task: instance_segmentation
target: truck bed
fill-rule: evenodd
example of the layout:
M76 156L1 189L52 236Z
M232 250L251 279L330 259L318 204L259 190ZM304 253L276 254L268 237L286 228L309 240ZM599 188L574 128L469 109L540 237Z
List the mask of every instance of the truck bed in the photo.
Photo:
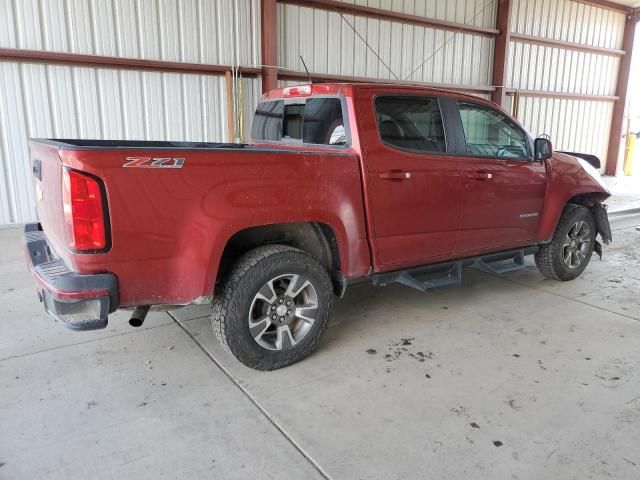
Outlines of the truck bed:
M246 150L258 148L245 144L206 142L153 141L131 140L108 140L64 139L33 139L32 141L57 147L63 150L97 150L104 149L115 150L119 149L152 150L160 150L164 149L179 150L204 150L227 149L237 149Z
M343 264L344 273L366 274L370 261L365 227L362 185L359 158L353 151L330 149L298 149L218 143L129 141L58 139L39 139L30 142L32 165L38 164L41 180L33 178L42 194L37 208L40 224L55 252L69 268L81 274L114 273L118 279L121 307L150 304L187 304L212 294L220 258L228 241L244 229L260 224L267 225L306 222L337 226L335 235L356 253ZM109 239L109 249L85 254L69 250L62 209L62 172L64 168L80 171L100 179L104 186ZM150 168L149 160L180 160L170 168ZM140 165L135 161L146 159L147 163Z

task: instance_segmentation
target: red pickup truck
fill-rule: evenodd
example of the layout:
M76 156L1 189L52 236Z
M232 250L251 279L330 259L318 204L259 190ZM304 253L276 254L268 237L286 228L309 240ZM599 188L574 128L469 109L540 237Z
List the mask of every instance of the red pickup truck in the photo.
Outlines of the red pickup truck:
M81 330L104 328L109 314L122 307L135 309L130 323L140 325L150 307L168 309L195 303L212 303L212 327L224 346L246 366L267 370L292 364L311 352L328 325L334 296L342 296L347 286L364 280L380 286L396 282L422 290L460 283L463 267L501 274L523 266L525 255L534 254L536 265L545 277L568 281L582 274L594 251L602 253L597 234L608 244L611 233L603 201L610 195L593 166L575 156L554 152L547 138L532 139L518 123L496 105L475 96L425 87L371 84L315 84L279 89L264 95L257 107L249 145L136 141L32 140L30 146L39 222L27 225L24 236L27 258L47 312L70 328Z

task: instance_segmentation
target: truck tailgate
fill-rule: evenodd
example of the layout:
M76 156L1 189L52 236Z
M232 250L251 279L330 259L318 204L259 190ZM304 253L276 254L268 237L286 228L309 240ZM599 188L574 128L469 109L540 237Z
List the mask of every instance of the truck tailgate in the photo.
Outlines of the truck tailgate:
M34 140L30 142L30 157L33 176L33 185L35 193L37 215L40 223L56 253L64 259L67 253L65 231L64 215L62 201L62 162L59 155L59 150L57 146Z

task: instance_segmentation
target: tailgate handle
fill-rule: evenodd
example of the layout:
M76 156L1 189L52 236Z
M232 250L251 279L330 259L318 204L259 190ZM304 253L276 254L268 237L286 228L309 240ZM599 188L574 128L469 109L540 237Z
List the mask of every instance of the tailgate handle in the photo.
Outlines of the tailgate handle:
M380 177L381 179L390 180L396 180L401 181L408 180L412 177L410 172L396 171L390 171L388 172L384 172L380 173Z
M493 174L491 173L479 171L469 175L471 179L482 180L489 180L493 179Z
M32 166L32 170L34 177L41 181L42 179L42 172L41 161L37 159L34 159L33 162Z

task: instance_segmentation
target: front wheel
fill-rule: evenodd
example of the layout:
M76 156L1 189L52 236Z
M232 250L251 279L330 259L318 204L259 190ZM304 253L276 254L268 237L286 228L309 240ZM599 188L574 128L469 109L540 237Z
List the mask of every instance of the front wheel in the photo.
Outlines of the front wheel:
M535 262L540 272L547 278L563 281L573 280L583 273L591 258L595 246L597 230L595 222L589 209L579 205L568 205L563 212L551 242L541 247L535 256Z
M223 346L245 365L258 370L273 370L297 362L312 352L328 325L333 303L333 289L327 272L312 256L298 249L280 245L272 245L257 248L244 255L236 264L222 287L222 291L214 300L212 312L212 326Z

